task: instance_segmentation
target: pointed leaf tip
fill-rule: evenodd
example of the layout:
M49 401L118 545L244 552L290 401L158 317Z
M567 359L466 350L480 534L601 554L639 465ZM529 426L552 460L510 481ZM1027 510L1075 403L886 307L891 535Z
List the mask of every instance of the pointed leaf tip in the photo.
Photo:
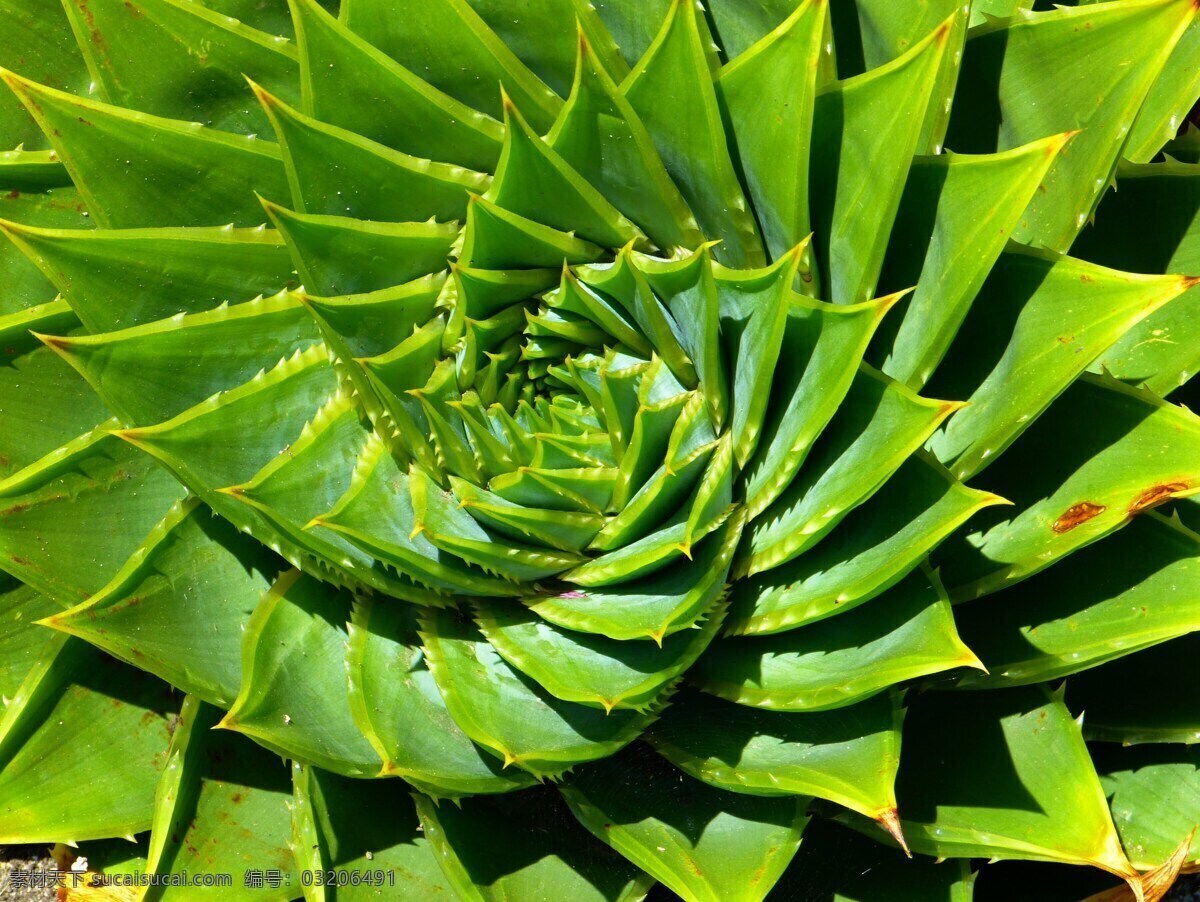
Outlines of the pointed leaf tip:
M904 835L896 806L880 812L876 817L877 821L899 845L906 856L911 859L912 855Z

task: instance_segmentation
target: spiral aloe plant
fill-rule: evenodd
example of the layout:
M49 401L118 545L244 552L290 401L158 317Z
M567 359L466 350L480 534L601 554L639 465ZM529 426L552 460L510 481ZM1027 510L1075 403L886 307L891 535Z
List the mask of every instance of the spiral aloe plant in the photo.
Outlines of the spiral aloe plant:
M0 0L0 146L0 331L0 842L74 845L79 898L618 900L670 892L689 900L970 899L980 859L1036 860L1036 874L1099 876L1133 897L1155 899L1200 856L1200 706L1195 697L1200 601L1200 420L1184 404L1200 359L1200 170L1194 132L1175 136L1200 91L1200 25L1194 0L1121 0L1045 10L1017 0L406 0Z

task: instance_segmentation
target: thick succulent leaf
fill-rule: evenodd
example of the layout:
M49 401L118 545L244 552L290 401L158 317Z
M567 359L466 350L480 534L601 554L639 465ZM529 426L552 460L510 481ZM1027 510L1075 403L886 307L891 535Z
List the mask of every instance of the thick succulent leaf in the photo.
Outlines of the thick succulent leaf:
M453 889L440 868L431 835L425 837L415 802L401 781L378 782L348 779L307 766L293 765L293 802L294 846L299 866L332 878L320 887L305 888L315 899L342 902L376 898L398 892L422 898L452 897ZM384 816L364 817L365 812L386 812ZM306 849L311 856L303 859Z
M735 582L731 590L731 606L725 629L730 634L773 633L829 617L873 599L912 570L931 551L975 513L988 506L1004 503L999 497L963 486L927 454L919 453L907 459L875 495L849 513L844 522L813 549L786 564Z
M0 493L12 488L4 480L107 419L109 414L103 403L64 361L38 341L30 332L68 332L78 328L78 321L65 302L56 301L0 317L0 487Z
M90 0L85 4L63 4L95 83L95 91L103 100L123 107L172 118L196 121L231 132L260 133L269 127L263 115L249 100L243 74L290 98L297 95L298 72L295 49L286 39L265 34L195 3L170 0Z
M981 857L1034 859L1096 865L1126 877L1131 871L1078 725L1060 700L1036 686L973 695L971 705L962 705L960 694L927 693L911 703L905 722L903 750L897 788L903 833L914 851L942 857Z
M741 533L740 519L732 518L723 528L696 545L689 558L682 559L646 577L605 586L572 589L554 594L546 593L525 598L530 609L550 623L567 629L599 634L619 641L651 637L661 642L663 637L693 626L724 593L729 567Z
M1200 859L1200 840L1197 836L1197 811L1200 807L1200 748L1175 744L1131 748L1105 747L1096 755L1097 767L1120 838L1132 864L1139 869L1156 868L1173 857L1181 843L1189 842L1183 860L1190 865Z
M79 637L189 693L226 708L236 699L242 680L241 637L253 611L281 569L281 562L193 499L178 504L150 534L108 585L74 608L45 618L44 624Z
M739 162L761 225L769 255L778 259L809 235L809 143L812 132L819 59L826 21L826 8L819 0L806 0L783 22L721 71L717 87L739 152ZM737 9L737 4L724 3L717 9Z
M779 898L825 902L881 902L888 899L897 902L972 902L975 876L968 862L943 862L924 856L913 859L829 820L815 819L806 830L800 850L777 887Z
M957 684L965 688L990 688L1047 681L1085 669L1200 628L1200 537L1172 520L1152 512L1139 517L1114 536L1083 549L1079 553L994 597L958 609L955 616L961 635L989 669L989 673L961 675Z
M977 597L1050 566L1059 558L1125 525L1131 516L1176 497L1191 494L1200 483L1200 420L1191 412L1110 379L1084 375L986 473L985 484L1014 502L1015 514L995 509L978 518L978 523L946 545L938 557L945 582L955 600Z
M242 385L212 397L170 419L151 426L124 430L118 434L126 441L148 451L172 469L192 488L209 490L246 483L300 434L302 427L337 391L337 378L322 345L313 345ZM246 421L269 424L248 435L245 429Z
M7 701L15 696L25 677L37 662L44 648L54 638L36 621L57 611L58 607L53 601L22 584L0 576L0 621L3 625L0 635L0 697Z
M1014 248L1002 255L962 326L954 346L928 389L937 396L969 398L969 407L957 414L930 443L930 448L961 480L973 475L1002 453L1102 351L1138 322L1195 284L1192 277L1131 275L1049 253Z
M766 510L796 476L815 441L828 424L852 384L857 365L882 317L898 299L896 295L855 305L833 305L793 295L787 314L777 368L766 375L770 378L768 400L755 455L748 462L742 479L748 514L751 518Z
M426 159L455 163L479 171L492 171L498 159L503 130L499 122L440 91L378 49L369 44L311 0L296 0L291 4L300 52L305 113L387 146Z
M814 114L811 199L816 249L825 296L837 303L856 303L874 297L893 222L899 209L904 182L920 141L926 110L913 99L931 97L947 48L951 24L949 20L893 62L856 77L833 84L817 96Z
M1200 709L1193 694L1164 691L1164 687L1186 687L1193 678L1200 645L1200 633L1194 632L1073 676L1067 683L1066 700L1069 707L1084 717L1084 736L1090 740L1127 744L1152 743L1200 743Z
M41 336L43 341L79 371L123 422L131 425L150 426L177 416L221 392L240 386L276 364L318 344L321 336L307 311L293 296L282 293L271 298L163 320L113 332L65 337Z
M149 457L110 436L101 428L60 449L0 484L0 567L65 607L71 607L103 587L116 574L154 526L184 494L183 487Z
M902 716L899 694L885 695L837 711L797 714L774 712L733 704L693 690L680 692L645 738L654 749L691 776L722 789L762 796L808 795L827 799L873 819L887 821L895 817L894 781L899 764Z
M300 881L290 844L292 834L289 808L292 798L287 763L240 736L213 729L221 713L193 696L187 696L175 727L154 802L154 815L146 873L159 875L162 885L170 886L169 880L203 880L205 875L237 875L243 878L220 893L235 891L238 899L273 900L292 896L294 889L282 892L265 881L257 888L249 886L244 876L249 870L278 872L284 886L297 887Z
M260 229L191 228L123 229L119 230L45 229L5 222L0 228L47 277L91 332L103 332L156 321L180 313L204 312L226 302L242 302L258 295L271 295L294 285L293 264L278 234Z
M1200 94L1200 69L1195 62L1200 51L1200 25L1195 18L1175 45L1158 78L1151 89L1139 114L1132 127L1124 152L1124 157L1136 163L1145 163L1158 153L1179 131Z
M501 118L500 84L541 132L549 128L563 101L529 70L465 0L432 0L399 16L386 0L350 0L343 4L341 19L354 32L418 74L436 88L497 119Z
M51 0L7 0L0 8L0 66L12 69L29 78L77 94L85 94L92 79L82 56L74 50L75 43L69 22L60 4ZM6 92L0 92L0 150L6 151L21 145L31 149L50 146L36 123L16 98Z
M807 797L766 798L732 793L706 785L673 769L667 762L640 745L575 772L561 789L574 814L592 833L689 902L764 899L798 850L806 819Z
M842 707L877 694L895 683L960 667L980 667L977 657L959 640L950 606L936 577L921 569L891 588L871 605L831 620L772 635L729 638L714 644L691 671L688 678L705 691L740 704L780 711L820 711Z
M699 629L678 632L658 643L649 641L623 641L566 629L548 623L530 609L509 602L473 601L478 626L486 639L505 660L557 698L594 707L603 707L607 713L618 708L647 709L669 688L670 684L690 667L718 633L725 614L721 605L709 612Z
M451 797L511 791L532 785L535 778L517 768L503 768L501 761L473 744L451 716L434 678L417 634L416 615L411 607L387 600L356 604L350 626L350 642L347 656L351 709L358 727L370 741L383 761L382 774L399 776L433 797Z
M333 510L313 519L311 527L327 527L347 537L352 543L396 568L401 574L436 591L468 595L516 595L520 590L516 584L469 565L459 558L443 551L431 543L419 523L409 488L409 475L400 469L381 441L374 435L361 454L349 489Z
M579 825L552 788L511 795L466 800L459 806L436 806L423 796L414 796L422 827L448 882L460 898L474 902L501 902L519 899L577 899L592 902L613 902L642 899L653 882L651 878L591 838Z
M471 739L503 758L506 766L514 764L540 777L560 774L574 765L611 755L637 737L653 719L653 715L624 709L612 712L559 700L508 664L473 625L449 611L427 611L421 620L421 631L427 662L454 720Z
M739 571L751 575L785 564L819 543L852 510L864 502L892 476L902 463L922 445L944 419L961 405L922 398L878 371L863 365L800 473L762 514L750 524Z
M644 243L644 236L634 224L576 171L548 144L539 137L512 103L506 99L504 111L505 129L504 145L493 181L486 194L487 199L510 212L533 219L560 230L576 232L583 238L605 247L620 247L629 242Z
M443 269L458 232L457 224L436 222L404 223L376 222L336 216L300 214L269 203L264 203L267 213L287 244L296 271L306 291L318 296L335 297L367 293L402 284Z
M27 188L4 179L4 167L0 168L0 218L6 224L15 222L52 228L86 228L90 223L90 215L77 190L72 187L64 187L31 193ZM5 289L0 295L0 317L11 315L31 306L44 304L54 299L57 290L34 263L8 239L0 242L0 278Z
M594 262L604 256L601 248L585 240L510 212L479 196L472 196L468 203L466 224L458 257L462 265L482 270L558 268L565 263L570 265Z
M241 691L219 726L244 733L259 743L290 758L350 776L375 776L381 767L378 755L356 726L350 709L345 659L349 597L295 571L281 576L259 603L244 631Z
M300 213L345 216L386 221L421 221L431 218L445 221L461 219L467 210L468 193L486 190L489 176L449 164L430 161L397 151L341 128L323 123L303 114L260 87L254 87L280 142L294 209ZM280 200L280 194L260 191L267 199Z
M29 192L42 192L56 188L72 187L71 178L54 151L14 150L0 152L0 185L13 190Z
M647 129L598 56L598 50L585 38L580 38L577 70L570 96L545 141L567 163L644 230L651 240L667 253L678 247L695 247L701 238L694 217L671 179Z
M1167 162L1144 166L1122 165L1118 170L1120 189L1105 196L1095 221L1082 233L1071 250L1077 256L1134 272L1195 274L1200 268L1200 166ZM1135 325L1092 364L1093 371L1106 370L1124 381L1143 384L1164 397L1200 371L1200 342L1197 338L1197 324L1200 320L1200 290L1193 288ZM1200 35L1200 26L1190 30Z
M718 259L729 265L753 267L766 263L759 231L739 184L729 153L708 57L695 5L687 0L673 0L654 42L623 84L622 91L645 124L667 168L696 217L700 229L707 237L723 241L714 251Z
M617 0L600 0L592 5L614 39L622 57L629 67L636 65L652 44L669 9L672 0L651 0L638 4L627 4Z
M302 293L298 297L314 315L331 345L336 342L342 346L335 349L340 358L343 351L352 359L370 357L389 351L412 334L413 330L433 318L438 299L446 284L445 273L434 273L392 287L362 294L322 297ZM380 260L387 259L389 271L395 264L388 251Z
M72 841L134 834L150 826L155 786L165 763L165 753L178 703L171 698L170 687L112 659L79 640L61 635L43 649L0 718L0 835L6 843Z
M896 379L918 389L925 384L948 351L966 315L1034 193L1070 136L1061 134L1004 152L984 155L943 154L916 158L910 171L886 255L881 285L887 292L917 286L902 316L893 316L883 328L888 340L880 342L880 353L887 352L881 368Z
M103 226L114 228L173 226L259 225L264 217L253 192L274 198L286 197L287 183L277 146L251 137L238 136L186 122L158 117L81 98L6 73L2 76L42 126L83 197L92 216Z
M960 153L986 153L1008 150L1048 136L1081 129L1068 153L1060 155L1017 226L1013 239L1064 253L1094 211L1113 174L1135 118L1175 44L1193 17L1194 6L1174 0L1141 0L1133 3L1095 4L993 21L973 29L966 47L946 144ZM1054 78L1046 78L1045 60L1055 60Z

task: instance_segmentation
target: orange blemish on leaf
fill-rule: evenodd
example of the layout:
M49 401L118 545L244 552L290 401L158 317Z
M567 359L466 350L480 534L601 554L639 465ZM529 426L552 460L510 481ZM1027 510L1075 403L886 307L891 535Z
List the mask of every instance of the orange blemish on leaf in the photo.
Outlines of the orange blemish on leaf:
M1106 505L1085 501L1074 505L1069 508L1056 520L1052 526L1053 531L1057 534L1062 534L1072 530L1102 513L1107 509Z
M1177 494L1187 490L1190 486L1183 482L1173 482L1160 484L1147 489L1139 494L1130 505L1128 509L1131 516L1160 505L1170 500Z

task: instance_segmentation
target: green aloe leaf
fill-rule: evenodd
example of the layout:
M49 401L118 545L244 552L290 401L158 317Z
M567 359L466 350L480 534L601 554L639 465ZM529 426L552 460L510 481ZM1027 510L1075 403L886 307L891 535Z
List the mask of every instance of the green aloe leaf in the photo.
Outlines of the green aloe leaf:
M14 150L0 152L0 184L12 190L31 192L42 192L56 188L72 187L71 178L54 151Z
M944 857L1016 858L1096 865L1125 878L1133 873L1121 845L1078 725L1061 701L1038 686L972 695L975 704L961 706L958 694L927 693L911 704L905 721L904 746L897 786L903 832L914 852ZM952 733L946 730L952 719L955 727Z
M873 599L911 571L933 549L978 511L1005 501L997 496L965 487L927 454L920 452L904 461L876 494L849 513L843 523L816 546L790 562L733 583L726 632L734 635L776 632L829 617Z
M722 605L709 612L699 629L678 632L658 643L649 641L622 641L554 626L527 608L507 602L473 601L477 624L486 639L509 664L531 678L557 698L611 711L619 708L648 709L691 666L718 633L725 615Z
M664 637L694 625L722 595L731 561L741 535L741 522L734 518L695 547L690 555L644 578L609 586L578 588L528 597L526 601L532 610L550 623L567 629L599 634L617 640Z
M1132 127L1124 153L1125 158L1136 163L1146 163L1175 137L1200 93L1200 69L1195 64L1196 55L1200 50L1200 25L1194 19L1174 47Z
M885 824L896 817L894 782L899 765L902 713L898 694L878 696L863 703L833 711L793 715L736 705L693 690L680 692L645 738L654 749L691 776L724 790L763 796L807 795L827 799Z
M695 6L686 0L673 0L656 38L621 87L624 93L645 124L667 168L696 217L702 233L723 243L713 251L719 260L733 266L759 267L766 263L759 232L739 184L729 154L709 61Z
M260 602L245 629L242 648L242 682L239 694L220 723L221 728L236 730L284 756L350 776L375 776L381 767L378 755L356 726L350 709L345 661L350 598L294 571L281 576Z
M728 900L760 900L766 897L797 851L806 822L806 797L770 798L730 793L685 776L643 746L635 746L617 755L579 770L562 786L562 792L576 817L596 836L689 902Z
M22 182L5 178L4 167L0 167L0 204L0 218L5 224L6 241L0 242L0 277L6 287L0 298L0 318L4 318L30 307L50 302L55 298L56 288L40 270L7 236L10 232L6 224L14 222L50 228L86 228L90 223L88 211L78 192L72 187L55 188L44 191L30 192Z
M817 96L814 116L812 172L812 213L822 285L828 298L839 303L854 303L873 298L887 247L887 239L901 202L903 184L915 153L919 150L925 111L912 105L913 98L931 98L946 54L951 24L949 20L891 63L850 79L834 83ZM887 191L879 191L881 185L893 186Z
M350 703L355 722L383 760L382 773L401 777L433 797L453 797L509 791L533 785L534 777L516 768L503 768L501 761L474 744L453 719L439 689L418 636L415 610L405 605L384 601L357 604L353 611L347 660L350 683Z
M778 366L770 375L770 389L755 455L748 461L742 478L748 513L752 518L760 514L781 494L801 468L819 434L826 428L853 382L857 363L861 360L870 339L883 316L898 299L898 295L853 305L834 305L793 295L784 326Z
M76 369L125 423L151 426L177 416L217 394L248 382L261 372L319 343L320 335L306 309L292 296L282 293L271 298L163 320L113 332L65 337L41 336L42 340Z
M415 72L436 88L497 119L501 118L500 84L540 132L549 128L563 101L529 70L465 0L433 0L399 17L385 0L351 0L343 5L341 16L348 28Z
M1175 44L1194 16L1193 6L1174 0L1139 0L1133 3L1089 5L988 22L972 30L966 46L946 145L961 153L987 153L1008 150L1048 136L1082 129L1066 154L1060 155L1016 228L1014 240L1064 253L1095 210L1112 177L1138 113ZM1045 60L1055 59L1055 78L1045 78Z
M0 228L59 291L90 331L101 332L154 322L181 312L195 313L209 310L223 303L246 301L258 294L271 295L294 284L291 259L278 235L261 229L179 228L96 230L45 228L0 222Z
M671 179L647 129L600 58L600 52L586 37L581 35L574 81L567 101L545 141L568 164L639 225L660 248L694 247L701 239L694 217Z
M829 534L851 510L868 500L925 441L944 419L960 408L958 404L922 398L873 368L861 365L845 397L800 472L776 500L748 528L740 570L750 576L794 560Z
M997 154L971 155L948 153L914 159L892 233L880 282L887 291L917 286L902 315L891 317L883 328L888 340L882 343L887 355L881 366L887 374L919 390L929 379L949 349L968 312L1033 195L1069 139L1069 134L1047 138Z
M962 327L952 353L946 358L928 389L936 395L969 398L969 406L948 423L930 443L931 450L962 480L976 473L1007 448L1093 360L1130 328L1194 285L1193 277L1136 276L1099 267L1054 254L1015 248L1002 255Z
M474 626L449 611L427 612L421 619L421 635L429 666L453 718L473 740L502 758L507 766L516 765L539 777L557 775L580 763L611 755L634 739L653 719L653 714L621 709L608 714L603 710L556 699L506 662Z
M4 480L109 418L109 412L80 377L60 357L44 346L31 333L36 331L65 333L78 329L78 321L65 302L56 301L0 317L0 481L1 491L11 488ZM25 385L30 391L19 391Z
M503 130L499 122L440 91L353 32L311 0L295 0L291 4L299 44L305 112L331 125L340 127L392 148L425 159L456 163L473 170L492 171L498 159ZM268 90L274 90L270 83L262 82Z
M170 0L90 0L86 5L63 5L95 83L100 99L123 107L170 118L198 121L229 132L256 133L269 128L265 116L248 101L243 74L292 99L297 96L298 71L295 49L286 39L265 34L197 4ZM203 65L196 66L197 56L203 57Z
M1193 632L1073 676L1067 683L1066 701L1073 711L1079 711L1084 718L1084 734L1089 740L1120 743L1127 745L1146 743L1200 743L1200 714L1191 695L1161 692L1159 687L1184 686L1190 678L1200 638L1200 633Z
M870 607L847 613L835 619L772 635L730 638L713 645L689 674L689 679L705 691L741 704L777 711L809 712L840 708L877 694L898 682L962 667L980 667L977 657L959 639L945 591L931 574L918 570L879 597Z
M1101 780L1120 838L1132 864L1142 870L1160 866L1174 855L1181 843L1188 842L1184 860L1187 865L1200 860L1200 843L1196 836L1197 819L1196 812L1200 799L1200 752L1195 746L1164 744L1131 748L1107 746L1096 757Z
M740 152L739 161L763 229L766 246L771 256L779 258L806 238L811 231L808 204L809 148L818 78L818 64L826 21L826 7L818 0L798 4L794 12L719 73L718 91ZM735 4L721 4L718 9L738 8Z
M228 707L237 696L242 680L242 633L255 608L280 571L282 563L192 498L173 507L109 584L75 607L45 618L44 624L78 637L209 702Z
M0 67L12 69L29 78L77 94L84 94L93 78L80 54L74 51L75 41L69 22L59 7L41 0L7 0L0 8ZM4 135L0 149L7 151L22 144L31 150L50 146L45 135L18 100L5 92L0 94L0 135Z
M164 766L163 753L169 738L178 702L171 698L170 688L70 637L60 636L45 646L6 707L0 724L0 835L6 843L70 841L132 835L150 826L155 785Z
M1192 492L1200 482L1200 420L1191 412L1109 378L1085 375L1073 384L1000 460L986 471L985 486L1013 500L1015 513L992 509L947 544L937 557L946 583L956 601L975 598L1044 569L1059 558L1125 525L1132 515Z
M295 109L257 85L252 85L270 120L280 144L293 206L300 213L345 216L386 221L419 221L432 217L443 221L460 220L466 212L468 193L484 191L490 177L444 163L433 162L391 149L345 129L319 122ZM267 199L282 200L281 192L259 191Z
M468 799L459 807L444 805L436 806L420 795L414 797L424 831L448 882L460 898L480 902L533 898L566 898L600 902L632 902L643 898L654 881L628 862L593 841L577 823L553 789L542 789L516 795Z
M987 674L964 674L957 682L963 688L989 688L1047 681L1065 676L1200 628L1200 536L1155 512L1141 516L1117 534L1084 549L1057 565L990 599L962 607L955 614L960 633L989 669Z
M184 488L150 458L108 434L102 427L55 451L0 484L0 567L65 607L71 607L101 589L119 570L173 504L184 496ZM89 562L88 568L77 565L82 558Z
M606 199L602 193L588 182L533 130L512 102L506 96L504 108L504 144L493 180L485 196L489 201L513 213L537 220L558 229L577 232L580 237L605 247L620 247L627 243L644 244L645 238L640 229Z
M367 293L395 286L442 270L458 233L457 224L436 222L404 223L375 222L335 216L300 214L264 201L266 212L286 243L296 270L305 289L314 295L332 297Z
M187 696L175 726L154 801L153 822L146 873L169 878L148 889L146 899L156 899L168 894L169 879L202 879L204 875L239 875L238 885L220 891L238 891L240 898L268 900L292 896L301 881L290 846L292 834L289 807L292 800L287 763L240 736L213 729L221 713L194 696ZM290 888L283 892L265 882L259 888L247 887L244 874L252 869L278 872L280 883Z
M56 640L37 621L60 610L53 601L5 575L0 578L0 621L4 626L0 647L0 695L5 699L14 698L23 680L37 662L47 644Z
M293 821L295 837L293 843L298 866L334 878L323 885L303 888L315 899L343 902L374 898L395 892L414 893L430 899L454 892L439 865L431 836L426 838L414 801L404 784L397 781L376 782L350 779L305 766L293 765ZM363 817L367 811L387 811L384 817Z
M47 133L97 223L108 228L175 226L260 225L264 218L253 192L278 199L286 196L287 184L277 145L249 137L242 137L190 123L123 109L54 90L7 72L2 76Z
M1105 262L1133 272L1156 273L1200 273L1200 226L1196 217L1200 210L1200 166L1167 162L1143 166L1124 164L1119 168L1121 190L1105 196L1095 222L1082 233L1071 250L1083 259ZM1192 288L1130 329L1091 365L1094 372L1103 368L1124 381L1143 384L1163 397L1190 379L1200 369L1196 325L1200 318L1200 291Z

